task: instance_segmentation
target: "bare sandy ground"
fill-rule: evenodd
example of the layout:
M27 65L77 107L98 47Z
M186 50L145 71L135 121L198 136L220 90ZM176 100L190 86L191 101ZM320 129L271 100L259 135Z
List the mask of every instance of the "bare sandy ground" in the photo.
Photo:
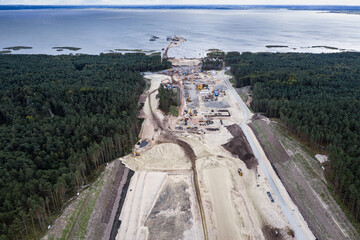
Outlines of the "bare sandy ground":
M121 159L126 166L136 171L131 181L123 209L120 218L122 223L118 232L116 239L203 239L200 216L192 180L191 164L180 147L173 143L159 142L159 129L157 129L151 111L151 109L162 122L165 118L161 111L157 110L158 104L158 99L156 99L157 89L162 81L170 78L169 76L154 74L146 77L151 80L151 87L148 92L149 96L146 101L144 106L143 113L145 118L140 135L141 139L150 139L150 143L146 148L137 150L141 155L136 157L129 155Z
M196 66L201 63L201 60L199 59L193 58L189 59L183 58L173 58L175 59L170 59L170 63L171 62L173 66Z
M176 173L141 171L135 173L129 187L129 191L120 218L122 222L116 239L202 239L201 223L195 198L195 193L193 188L191 171Z
M123 158L123 163L127 165L130 168L136 171L143 170L153 170L157 171L164 170L191 170L191 164L186 157L184 152L182 151L181 147L173 143L161 143L163 144L158 144L149 149L149 150L142 153L141 156L136 157L130 156Z
M218 145L213 145L209 146L205 138L199 141L196 137L189 135L181 138L189 143L194 150L197 156L197 166L201 190L207 217L207 223L210 239L264 239L262 231L262 226L267 225L282 229L285 237L285 229L288 225L286 218L282 215L280 207L275 203L271 203L266 193L267 191L271 191L264 175L259 170L260 177L256 177L255 171L246 169L246 164L236 158L232 157L229 153L221 148L221 144L225 143L229 137L231 137L230 133L224 131L223 135L216 134ZM237 172L237 168L242 168L244 174L241 178ZM206 136L210 141L213 136Z
M180 132L175 133L176 138L189 144L196 155L196 168L202 201L204 208L207 231L210 239L264 239L276 233L271 229L277 229L280 235L279 239L294 239L287 233L290 225L283 212L263 172L258 168L252 170L248 169L243 161L225 150L221 145L227 143L232 137L225 126L240 123L244 117L242 110L232 94L227 94L220 99L229 104L230 117L223 120L223 126L218 119L214 119L213 127L220 128L216 133L199 134ZM147 76L152 84L144 108L145 119L140 137L144 139L151 139L151 144L143 149L139 149L140 156L128 156L122 159L125 165L136 172L130 184L129 190L120 219L122 223L116 239L204 239L199 210L196 200L192 175L191 165L181 147L173 143L162 142L151 116L151 108L167 128L174 125L174 119L171 120L172 124L168 124L167 120L157 108L156 90L161 82L169 76L155 74ZM299 224L307 234L308 239L314 239L304 220L286 192L276 174L272 171L271 173L279 190L284 194L286 203L290 206ZM217 83L222 83L225 77L224 72L219 72L214 76L202 76L202 78ZM198 108L199 116L206 115L212 109L205 107L204 102L200 99ZM182 59L174 63L180 65L187 65L197 63ZM271 193L274 198L272 203L266 192ZM238 168L243 169L243 177L238 174ZM266 159L265 152L261 151L262 156ZM269 231L264 233L264 227Z
M230 176L229 170L225 167L217 167L203 170L204 176L204 183L208 188L210 199L213 206L213 212L211 217L214 219L214 223L213 223L216 227L218 239L237 239L240 234L241 229L237 226L237 222L234 222L233 219L236 219L237 212L233 202L231 198L231 194L232 184L229 180ZM223 203L231 204L225 208L223 207ZM218 180L223 179L223 182ZM216 234L211 234L212 237Z

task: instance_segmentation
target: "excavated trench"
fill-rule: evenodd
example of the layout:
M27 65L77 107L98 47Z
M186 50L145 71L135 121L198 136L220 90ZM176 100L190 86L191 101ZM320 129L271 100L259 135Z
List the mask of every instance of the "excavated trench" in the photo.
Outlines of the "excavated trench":
M133 171L125 167L126 169L123 171L127 173L125 177L126 177L126 181L121 190L121 194L114 220L112 226L109 238L107 239L111 240L115 240L116 238L117 233L121 225L121 220L119 219L122 208L125 201L126 196L128 191L128 189L130 182L131 179L134 174L134 171ZM106 215L104 216L104 220L110 221ZM105 238L106 239L108 236L105 237Z

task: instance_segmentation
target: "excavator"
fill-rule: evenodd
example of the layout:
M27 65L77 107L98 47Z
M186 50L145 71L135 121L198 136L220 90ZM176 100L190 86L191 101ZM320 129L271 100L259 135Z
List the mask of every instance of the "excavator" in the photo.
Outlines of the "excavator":
M241 168L239 168L238 171L239 175L242 176L243 176L243 173Z

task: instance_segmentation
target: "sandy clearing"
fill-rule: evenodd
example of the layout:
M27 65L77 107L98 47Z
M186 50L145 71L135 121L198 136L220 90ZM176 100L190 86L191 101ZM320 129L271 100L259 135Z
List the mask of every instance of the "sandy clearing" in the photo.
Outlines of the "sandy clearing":
M320 163L323 163L328 161L328 156L319 154L316 154L315 157Z
M208 186L208 189L212 204L215 223L217 234L217 239L239 239L240 234L240 230L236 220L236 210L231 199L231 185L228 168L223 167L218 168L205 169L203 174L204 174L205 185ZM213 234L211 237L212 238L216 237ZM227 204L226 208L222 207ZM222 181L218 180L222 179Z
M288 223L281 211L280 206L276 203L271 203L266 193L271 189L263 173L259 171L260 177L256 177L254 171L246 169L245 164L237 158L233 158L229 153L223 153L216 155L199 159L197 159L197 167L199 175L200 187L203 198L207 219L209 235L212 239L230 239L220 231L224 226L226 230L224 234L228 231L232 233L231 236L242 236L236 239L263 239L263 237L261 229L263 225L270 225L281 229L285 229ZM217 223L222 222L226 219L235 224L223 226ZM236 171L239 167L243 169L244 174L241 178ZM223 194L228 194L226 198ZM233 235L237 232L240 234Z
M288 222L282 213L280 206L276 203L271 203L266 193L271 189L264 174L259 169L260 178L253 171L247 170L245 164L237 158L232 157L230 153L220 147L224 143L233 136L224 127L223 130L216 134L203 135L185 134L176 136L182 140L188 142L194 150L197 157L197 166L200 184L200 188L206 212L209 235L211 239L229 239L227 238L219 237L217 228L222 230L223 226L217 226L217 222L224 220L215 220L229 217L227 213L224 217L223 212L236 212L235 216L230 216L231 222L235 223L233 227L229 226L232 230L225 230L233 233L240 231L241 235L243 239L253 238L258 239L263 239L261 228L263 224L270 225L277 228L284 229L288 226ZM218 196L223 196L225 191L231 195L230 200L217 200ZM236 171L240 167L244 172L244 176L240 177ZM208 174L208 171L217 171L218 168L221 173L217 174ZM222 174L222 169L230 170L228 174ZM236 226L243 226L239 231ZM222 209L216 212L215 208Z
M196 66L201 63L201 61L200 59L196 59L195 57L195 59L189 58L188 59L184 58L173 58L168 60L172 63L173 66Z
M227 91L220 101L229 102L231 117L223 119L223 126L218 119L214 119L213 127L218 127L220 131L204 134L183 133L179 132L174 133L176 138L190 145L196 156L196 169L202 202L204 208L206 224L210 239L264 239L263 227L278 228L284 234L289 224L269 183L261 169L248 170L243 161L234 157L221 146L233 137L224 126L234 124L240 124L244 118L244 114L235 96ZM156 239L171 239L175 238L190 239L202 239L201 219L192 180L191 165L181 148L177 144L159 142L159 132L150 127L143 130L141 136L153 139L152 145L143 149L139 157L129 156L123 158L123 162L133 170L139 171L128 190L133 188L134 192L127 197L125 212L121 214L121 220L125 223L121 225L117 239ZM145 103L144 108L145 121L143 127L155 125L152 117L151 108L155 113L164 124L163 128L168 129L168 120L157 108L156 89L162 81L170 77L155 74L146 76L151 80L150 94ZM222 71L213 76L207 76L208 80L217 83L221 83L229 77ZM200 99L198 108L199 115L205 114L211 110ZM188 199L190 199L192 220L190 225L188 224L189 208ZM151 170L166 175L160 179L160 175L150 176ZM152 178L156 179L152 191L148 191L148 184L153 182ZM271 202L266 192L273 194L275 202ZM182 212L172 204L178 201L181 206ZM243 170L244 175L240 177L237 171L238 167ZM145 206L143 202L145 197L150 204ZM176 172L177 181L172 176ZM284 239L292 238L285 234ZM172 225L174 233L169 231ZM177 64L185 65L184 61ZM178 193L185 190L184 194ZM174 118L170 121L176 122ZM182 227L181 222L185 222Z
M120 219L122 222L116 240L129 239L154 239L154 231L158 232L156 239L174 239L169 236L182 236L182 239L202 239L202 233L194 190L191 181L191 173L178 175L174 175L162 172L156 172L140 171L135 174L131 181ZM163 230L157 231L158 226Z
M172 143L163 143L155 145L148 150L142 153L141 156L135 157L129 156L124 158L123 162L126 166L135 171L144 170L191 170L191 164L186 157L184 152L181 147L176 144Z
M147 230L144 226L144 224L146 217L150 210L157 195L165 181L168 173L156 172L152 172L140 171L135 173L131 181L122 211L119 219L122 221L116 240L129 239L146 239L147 234Z
M156 97L157 93L157 89L158 89L162 81L169 80L171 80L170 76L159 74L149 74L145 76L145 78L150 80L151 84L150 89L146 92L147 97L143 108L142 115L144 119L141 130L139 136L141 139L145 139L152 140L155 135L155 129L152 116L151 109L154 109L159 119L163 119L163 116L159 110L155 110L158 106L158 100Z

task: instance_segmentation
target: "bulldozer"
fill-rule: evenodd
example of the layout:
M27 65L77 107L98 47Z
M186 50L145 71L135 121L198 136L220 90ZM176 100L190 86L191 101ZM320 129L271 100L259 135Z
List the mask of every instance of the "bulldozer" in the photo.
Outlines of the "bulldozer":
M238 171L239 175L242 176L243 176L243 173L241 168L239 168Z

